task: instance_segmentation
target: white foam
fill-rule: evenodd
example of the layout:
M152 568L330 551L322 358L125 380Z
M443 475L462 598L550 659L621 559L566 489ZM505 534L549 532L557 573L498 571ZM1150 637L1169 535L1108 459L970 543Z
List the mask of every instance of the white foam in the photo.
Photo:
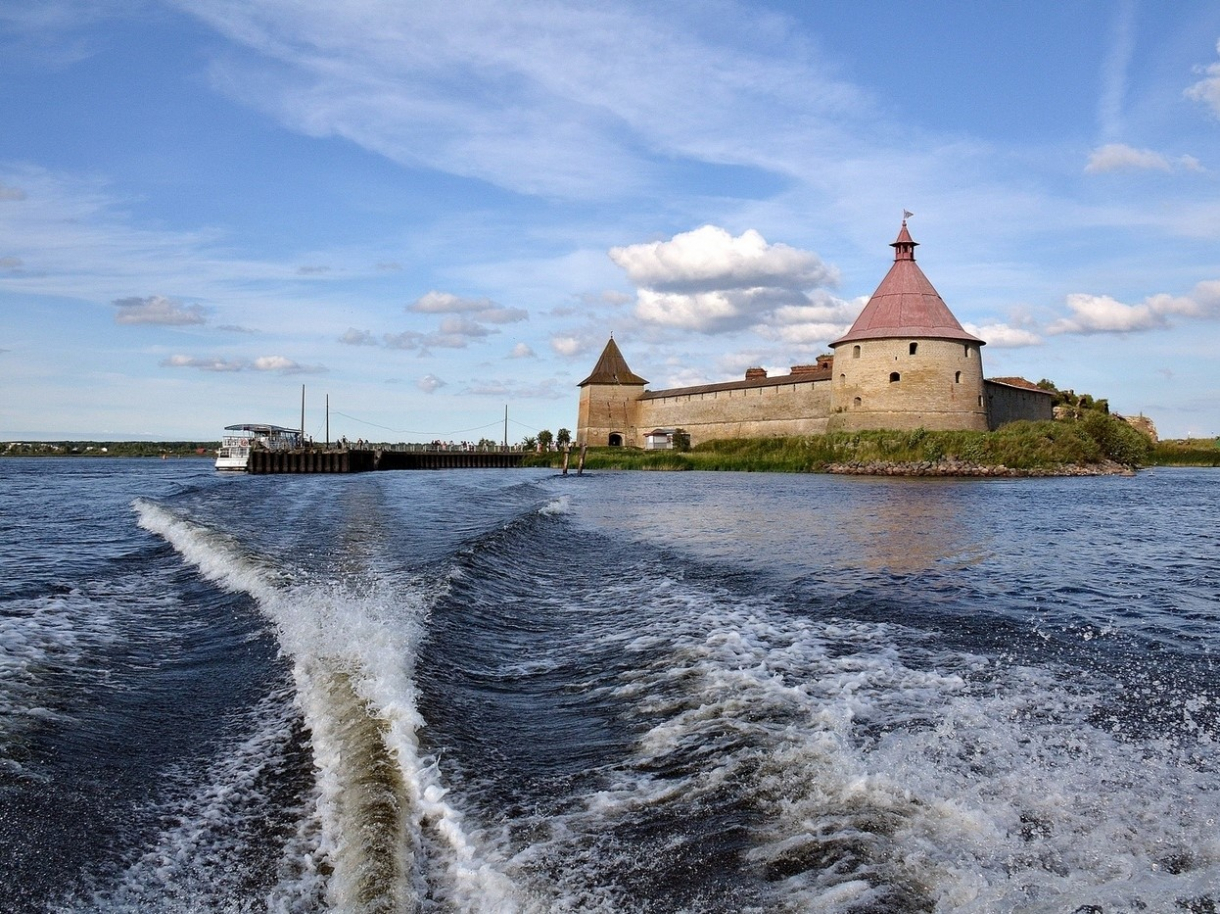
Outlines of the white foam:
M223 587L249 593L276 627L282 651L291 659L297 699L309 729L317 772L317 813L321 826L320 850L334 869L327 886L329 903L343 912L378 911L407 907L424 894L464 910L515 911L512 884L501 874L491 851L478 845L458 808L449 801L437 767L421 755L417 733L424 723L418 711L413 662L430 603L438 593L420 588L388 587L353 573L338 581L313 581L306 575L293 576L247 554L223 536L144 500L135 502L141 525L165 538L206 577Z
M742 878L754 873L765 910L837 912L890 909L954 911L963 914L1003 911L1060 912L1095 904L1106 910L1177 910L1179 900L1214 897L1220 882L1220 768L1213 753L1216 735L1202 729L1208 696L1185 699L1181 732L1149 742L1123 737L1094 710L1112 684L1097 676L1089 684L1060 674L939 648L931 639L898 625L813 620L792 615L783 605L663 580L626 584L606 601L630 598L633 588L647 590L649 629L591 629L601 647L612 645L641 662L609 687L625 719L652 720L631 757L608 769L600 786L522 831L535 837L510 862L514 880L550 897L549 910L619 911L614 884L623 872L651 864L599 837L649 821L695 823L721 806L744 807L753 847L745 856Z
M571 496L567 495L562 495L552 500L539 510L539 514L546 516L552 516L570 514L572 509Z

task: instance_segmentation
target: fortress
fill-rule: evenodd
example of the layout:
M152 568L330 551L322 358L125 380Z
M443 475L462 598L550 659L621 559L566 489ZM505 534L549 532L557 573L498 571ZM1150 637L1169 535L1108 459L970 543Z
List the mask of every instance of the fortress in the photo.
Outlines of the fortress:
M792 366L789 374L769 376L763 368L749 368L742 380L700 386L649 391L646 380L632 372L612 336L589 377L581 381L576 443L593 446L665 447L677 428L689 433L691 445L714 439L809 435L841 430L881 429L988 430L1018 419L1052 419L1052 395L1022 378L984 379L981 352L984 341L965 332L915 261L913 242L904 219L896 242L894 263L848 332L830 345L834 355L820 356L814 364Z

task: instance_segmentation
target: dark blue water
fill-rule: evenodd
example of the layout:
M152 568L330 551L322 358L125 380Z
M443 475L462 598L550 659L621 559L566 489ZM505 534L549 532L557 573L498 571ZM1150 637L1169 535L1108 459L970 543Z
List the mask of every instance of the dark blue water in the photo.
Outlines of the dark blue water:
M1220 904L1220 667L1220 476L1209 470L1154 470L1132 478L951 481L738 474L600 474L563 478L546 471L399 472L342 477L224 477L195 461L0 460L0 912L370 911L601 912L1211 912Z

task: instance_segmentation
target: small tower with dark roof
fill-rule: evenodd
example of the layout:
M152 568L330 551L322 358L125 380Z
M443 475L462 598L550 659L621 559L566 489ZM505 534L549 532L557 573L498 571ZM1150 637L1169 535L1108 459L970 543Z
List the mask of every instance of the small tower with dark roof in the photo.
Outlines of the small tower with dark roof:
M904 218L897 240L890 245L896 250L894 263L847 334L830 345L834 350L832 404L827 430L890 429L988 430L981 355L983 341L965 331L915 261L914 250L917 244L911 237Z
M636 417L638 401L648 381L632 372L611 335L591 374L578 385L581 389L575 442L579 445L600 446L637 445L643 443L639 439Z

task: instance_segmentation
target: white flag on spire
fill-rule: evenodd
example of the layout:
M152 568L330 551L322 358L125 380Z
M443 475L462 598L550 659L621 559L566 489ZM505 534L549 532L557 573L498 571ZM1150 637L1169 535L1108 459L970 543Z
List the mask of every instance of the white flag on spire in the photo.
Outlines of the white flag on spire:
M904 220L913 216L913 213L904 209L903 212L903 216Z

